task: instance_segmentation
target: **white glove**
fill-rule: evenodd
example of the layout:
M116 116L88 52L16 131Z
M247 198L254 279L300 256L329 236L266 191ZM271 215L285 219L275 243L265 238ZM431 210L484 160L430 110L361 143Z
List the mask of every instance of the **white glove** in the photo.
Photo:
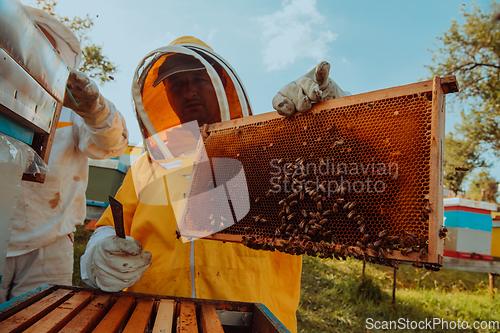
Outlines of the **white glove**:
M146 251L142 251L142 245L131 237L125 239L115 236L109 236L98 241L92 248L87 258L87 271L91 285L104 291L113 292L117 292L133 285L141 277L144 272L151 264L151 253Z
M285 85L272 100L273 107L277 110L280 115L288 116L292 116L296 111L300 113L306 113L310 111L312 107L312 102L318 102L341 97L348 96L329 76L330 64L324 60L309 72L298 79Z
M64 99L64 105L79 114L87 124L96 126L101 123L109 116L110 110L106 100L99 92L97 85L83 73L69 67L70 73L67 83L67 90Z

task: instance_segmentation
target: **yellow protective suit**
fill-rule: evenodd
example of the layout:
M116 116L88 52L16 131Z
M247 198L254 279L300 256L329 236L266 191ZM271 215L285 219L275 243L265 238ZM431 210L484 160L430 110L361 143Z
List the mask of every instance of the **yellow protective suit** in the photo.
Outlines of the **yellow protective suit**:
M152 264L141 277L128 291L210 299L263 303L292 333L297 330L295 313L299 304L301 269L301 257L277 252L259 251L251 249L241 244L199 239L192 242L184 242L176 236L176 213L181 207L177 198L182 198L188 189L194 157L174 158L166 160L156 160L146 153L137 160L127 174L121 187L117 193L115 198L123 204L125 233L141 243L144 250L152 253ZM148 95L148 101L140 101L134 96L136 105L142 102L150 118L153 110L146 105L152 103L150 83L155 77L154 68L158 68L158 63L150 67L151 76L143 73L141 83L141 95ZM242 117L240 98L231 98L231 91L226 90L226 95L230 110L231 118ZM112 214L109 207L98 222L97 227L108 225L113 226ZM175 119L170 108L166 119ZM148 119L141 118L139 111L139 122L146 123ZM235 82L231 82L227 86L234 90ZM202 44L191 37L190 43ZM143 133L154 131L153 129L148 130L143 126ZM182 44L182 39L175 42ZM159 132L158 125L153 123Z

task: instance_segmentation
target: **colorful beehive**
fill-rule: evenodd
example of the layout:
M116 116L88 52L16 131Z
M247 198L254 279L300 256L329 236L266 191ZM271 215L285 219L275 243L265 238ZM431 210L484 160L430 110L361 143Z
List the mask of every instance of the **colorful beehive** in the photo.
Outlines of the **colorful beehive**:
M492 212L492 228L491 249L491 256L493 256L495 260L496 259L500 260L500 212Z
M492 211L497 211L497 205L493 203L472 200L457 197L444 199L444 213L445 219L444 224L448 229L448 239L445 240L444 249L444 255L448 257L482 260L492 260Z

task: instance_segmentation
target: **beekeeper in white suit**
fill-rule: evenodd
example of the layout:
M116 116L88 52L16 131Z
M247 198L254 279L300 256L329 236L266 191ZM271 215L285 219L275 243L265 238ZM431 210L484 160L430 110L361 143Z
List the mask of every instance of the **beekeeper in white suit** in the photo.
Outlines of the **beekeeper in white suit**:
M3 275L0 285L0 303L4 302L45 284L71 285L73 268L73 242L72 235L76 225L83 223L86 215L86 203L85 194L88 176L88 158L99 159L113 158L122 154L128 145L128 134L124 119L111 103L100 94L96 85L84 74L75 70L81 61L80 43L74 34L65 26L44 11L25 6L32 18L70 68L70 74L67 85L75 101L66 94L63 107L53 142L49 163L49 170L44 183L23 181L14 218Z

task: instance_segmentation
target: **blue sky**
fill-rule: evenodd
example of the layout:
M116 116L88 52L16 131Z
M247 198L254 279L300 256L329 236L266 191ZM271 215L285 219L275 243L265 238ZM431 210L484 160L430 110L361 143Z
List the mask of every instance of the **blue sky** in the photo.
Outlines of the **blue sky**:
M156 48L167 45L176 38L183 35L191 35L203 40L230 63L237 71L250 95L255 114L272 111L271 99L283 85L297 78L323 60L331 62L331 77L344 89L354 94L411 83L427 78L429 74L424 65L432 63L429 48L436 48L436 38L449 28L451 19L460 20L460 8L470 6L471 1L439 0L405 1L395 0L374 1L370 0L337 1L333 0L290 0L280 1L258 0L223 1L189 0L180 1L150 0L89 0L83 1L59 0L56 7L58 14L69 17L89 15L94 21L94 26L89 36L94 43L103 46L105 54L118 66L119 72L114 76L115 80L100 87L101 92L116 105L125 117L130 131L130 140L133 144L142 140L132 111L130 89L134 70L145 54ZM35 5L35 0L22 0L24 4ZM453 120L452 114L448 114L448 128ZM490 0L475 3L487 6Z
M271 101L276 92L285 84L299 77L323 60L331 62L331 77L345 90L355 94L412 83L429 77L429 71L423 66L431 63L431 50L438 47L436 38L449 29L451 20L461 21L460 10L471 6L471 1L437 0L404 1L400 0L352 0L348 1L326 0L286 0L282 1L258 0L174 0L89 0L83 1L59 0L56 7L57 14L68 17L89 15L94 21L94 26L89 36L94 43L103 46L105 53L120 71L114 75L115 80L100 87L101 92L116 105L126 119L132 144L142 141L130 103L131 95L130 90L133 74L140 60L150 51L166 45L179 36L191 35L203 40L230 63L240 76L249 94L255 114L273 111ZM459 116L448 111L447 120L447 131L451 130ZM485 9L490 4L490 0L474 1ZM35 0L22 0L24 4L35 5Z

